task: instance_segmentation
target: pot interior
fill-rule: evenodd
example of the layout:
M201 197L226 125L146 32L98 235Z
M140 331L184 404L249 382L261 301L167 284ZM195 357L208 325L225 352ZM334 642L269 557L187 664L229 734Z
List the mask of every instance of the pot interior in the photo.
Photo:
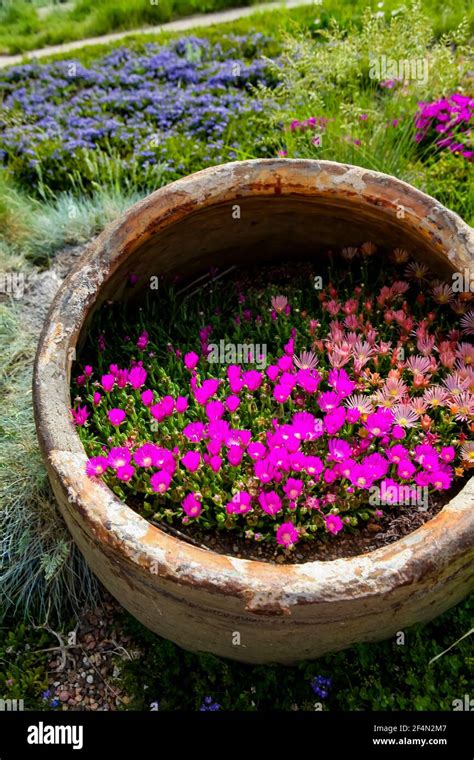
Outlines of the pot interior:
M397 219L393 203L384 202L369 204L358 197L303 197L273 194L268 196L235 197L230 201L195 208L175 222L163 226L159 215L146 230L137 230L137 235L127 254L119 258L117 266L99 292L96 307L106 300L141 299L143 290L150 288L150 278L159 275L178 276L184 284L207 272L212 267L218 267L219 271L233 267L291 260L323 260L328 250L339 251L342 247L358 245L369 240L378 246L377 256L384 256L396 247L406 248L410 254L427 263L440 277L449 279L455 268L450 262L439 238L432 235L429 239L419 220L408 214L405 219ZM130 288L129 277L132 273L138 278L135 286Z

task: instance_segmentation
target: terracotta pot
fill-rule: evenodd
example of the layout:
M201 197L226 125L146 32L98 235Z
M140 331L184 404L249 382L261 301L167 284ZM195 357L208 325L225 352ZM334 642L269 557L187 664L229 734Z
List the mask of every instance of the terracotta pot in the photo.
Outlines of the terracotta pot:
M404 246L444 276L471 266L474 256L473 231L457 216L429 197L395 178L348 165L301 160L257 160L210 168L160 189L136 205L103 232L63 284L51 308L39 344L34 373L34 405L40 445L59 506L73 536L94 572L119 602L150 629L188 649L206 651L242 661L290 663L347 647L353 643L387 638L415 622L428 621L459 601L473 588L474 478L439 514L410 535L390 545L355 558L282 566L240 559L200 549L165 534L120 502L108 488L85 476L86 455L70 417L70 370L76 347L93 311L107 299L118 299L135 290L126 286L128 272L138 273L141 283L156 274L179 272L192 277L215 263L220 268L239 263L318 256L319 251L371 240L380 246L379 258L389 248ZM234 219L236 206L240 206L240 219Z

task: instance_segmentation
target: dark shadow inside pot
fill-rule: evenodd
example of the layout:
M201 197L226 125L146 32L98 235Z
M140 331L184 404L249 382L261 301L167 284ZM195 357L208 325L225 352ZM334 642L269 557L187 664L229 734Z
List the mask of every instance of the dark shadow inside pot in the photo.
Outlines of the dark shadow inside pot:
M189 281L213 267L218 267L220 271L229 267L262 264L279 261L308 259L313 261L331 249L337 251L346 246L358 245L370 240L378 246L378 257L384 257L396 247L406 248L410 253L426 263L441 277L449 277L454 268L450 267L439 240L434 239L427 243L426 237L412 219L398 219L392 206L367 205L356 198L344 201L328 198L307 198L273 195L240 198L194 210L179 221L161 229L162 220L158 217L148 229L137 235L133 250L118 266L100 292L96 307L106 300L117 300L142 297L140 291L149 289L150 278L159 275L176 276ZM130 274L138 279L133 289L129 282Z

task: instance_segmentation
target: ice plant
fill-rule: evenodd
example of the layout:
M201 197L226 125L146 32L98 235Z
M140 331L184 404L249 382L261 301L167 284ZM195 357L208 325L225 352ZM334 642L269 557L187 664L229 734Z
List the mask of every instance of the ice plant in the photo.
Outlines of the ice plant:
M212 308L206 290L183 303L175 300L173 288L161 287L162 308L174 309L176 328L152 318L145 298L138 326L132 310L123 323L120 339L112 311L92 336L94 349L79 363L73 393L72 415L89 457L85 468L89 477L102 480L144 515L192 531L198 528L201 535L231 531L243 540L265 543L289 557L297 544L319 539L334 541L385 513L401 508L423 488L439 503L474 464L474 347L469 337L474 331L474 310L469 308L471 293L455 300L451 286L433 278L425 265L411 260L405 248L392 250L386 267L367 267L367 258L376 253L374 243L344 248L340 257L333 257L324 288L314 292L314 273L309 264L299 263L289 279L279 280L281 269L270 269L274 276L242 273L245 282L215 279ZM220 336L232 347L242 346L239 360L233 351L231 363L210 361L209 344ZM259 367L263 345L267 363ZM374 492L382 496L380 504L372 502Z

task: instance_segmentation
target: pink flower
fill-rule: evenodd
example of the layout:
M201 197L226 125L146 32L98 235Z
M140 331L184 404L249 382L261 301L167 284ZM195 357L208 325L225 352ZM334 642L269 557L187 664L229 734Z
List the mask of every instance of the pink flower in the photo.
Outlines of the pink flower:
M231 395L226 398L225 403L226 406L229 412L232 413L236 411L240 404L240 399L235 395Z
M243 374L242 378L244 385L246 385L249 391L251 392L259 388L262 382L262 374L256 370L249 370Z
M243 455L243 450L237 445L231 445L228 450L227 456L229 463L233 466L237 466L241 463Z
M202 510L202 506L200 502L194 493L190 493L182 500L181 504L185 513L189 517L195 518L199 516Z
M126 413L123 409L115 408L108 411L107 415L110 422L113 426L118 426L126 419Z
M410 479L416 471L416 467L408 460L401 460L397 466L397 473L400 478L405 479Z
M244 491L239 491L233 496L231 501L226 505L226 510L228 514L244 514L248 513L251 509L251 497L249 493Z
M205 431L205 427L204 423L198 422L195 422L187 424L183 430L183 435L191 442L197 443L203 439Z
M135 472L134 466L127 464L118 468L116 472L116 477L120 480L124 482L128 482L133 476Z
M81 407L80 404L77 408L77 410L71 409L71 411L74 421L77 426L82 426L86 421L89 416L89 412L86 406Z
M340 517L336 515L331 514L325 517L326 527L329 533L336 534L343 529L343 523Z
M273 491L269 492L261 492L259 496L259 501L262 508L269 515L273 516L279 512L282 508L281 501L280 497Z
M219 379L208 379L203 382L201 388L194 388L194 395L197 402L202 405L205 405L209 400L217 391L219 384Z
M169 395L164 396L160 403L161 408L162 412L166 417L172 414L174 409L174 398Z
M109 452L108 456L109 466L116 470L121 467L126 465L130 463L131 455L129 449L122 447L113 447Z
M452 482L452 478L449 473L438 470L430 475L429 481L433 486L436 490L446 490L450 488Z
M292 356L284 355L278 360L277 364L280 370L284 372L290 371L293 367L293 360Z
M344 398L350 395L356 386L356 383L350 379L347 373L344 369L336 370L338 369L333 369L329 372L328 379L328 383L332 386L334 390L340 397Z
M177 413L181 414L185 412L188 407L188 398L183 396L178 396L176 399L175 404L175 408Z
M169 486L171 482L171 476L168 472L164 470L160 470L152 475L150 479L150 483L153 490L158 493L163 493L168 490Z
M283 487L283 489L286 495L289 499L294 500L298 498L301 494L304 485L302 480L293 478L289 478Z
M194 369L197 365L199 361L199 356L194 352L190 352L184 355L184 363L186 368L190 371Z
M285 385L279 384L274 387L273 391L273 395L275 399L278 403L285 403L288 399L291 393L291 388Z
M147 331L143 331L139 337L137 341L137 347L141 350L145 349L148 343L148 333Z
M276 535L276 539L278 544L287 548L291 548L298 540L299 536L299 532L291 522L287 522L280 525L277 531Z
M135 464L140 467L148 468L152 466L157 466L160 453L160 449L155 444L149 443L145 443L135 451L133 456Z
M196 451L189 451L181 458L181 462L186 469L190 472L195 472L199 468L201 461L201 454Z
M93 404L97 406L100 402L102 397L100 393L99 392L95 392L93 395Z
M446 447L441 448L440 456L442 460L446 463L449 463L454 459L455 455L455 451L454 447L450 446Z
M326 414L324 419L324 423L326 430L329 435L333 435L338 432L345 422L346 416L346 411L344 407L339 407Z
M306 472L312 476L319 476L324 468L322 460L316 456L305 456L303 459L303 463L302 467Z
M215 455L210 458L209 463L211 468L214 472L218 472L220 469L222 465L222 459L219 455Z
M393 413L388 409L379 409L378 411L368 415L366 422L363 423L367 430L375 436L379 436L383 435L389 431L393 423Z
M101 385L102 387L105 392L110 392L112 389L115 383L115 376L112 374L104 374L101 378Z
M145 406L150 406L153 404L154 398L154 394L152 390L148 389L141 393L141 399L142 401Z
M263 458L265 455L267 450L263 443L258 441L256 442L250 442L247 448L247 453L251 459L256 460Z
M147 373L145 369L141 366L137 365L130 370L128 374L128 381L133 389L137 390L139 388L144 385L147 377Z
M266 373L269 379L273 382L276 380L280 372L280 368L276 365L271 365L266 369Z
M104 456L97 456L89 459L86 465L86 472L89 477L97 477L101 475L105 472L109 465L108 457Z
M206 408L206 414L209 420L212 421L220 419L224 415L225 409L224 404L217 400L207 403Z

